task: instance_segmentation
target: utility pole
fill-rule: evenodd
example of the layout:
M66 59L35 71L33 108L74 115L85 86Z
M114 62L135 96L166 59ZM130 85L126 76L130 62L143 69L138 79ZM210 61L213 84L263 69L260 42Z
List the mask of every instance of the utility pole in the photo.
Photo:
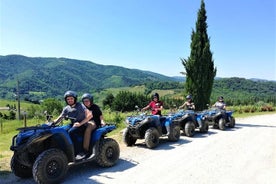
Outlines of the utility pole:
M19 85L19 81L17 77L17 97L18 107L18 111L17 109L18 113L18 120L20 120L20 98Z

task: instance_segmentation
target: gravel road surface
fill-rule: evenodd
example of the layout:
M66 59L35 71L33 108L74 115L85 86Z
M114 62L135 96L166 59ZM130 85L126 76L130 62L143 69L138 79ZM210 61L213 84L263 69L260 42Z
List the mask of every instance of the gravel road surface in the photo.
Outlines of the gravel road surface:
M209 133L203 134L197 133L192 139L182 135L178 142L167 142L166 137L162 138L159 146L153 150L146 148L143 140L139 140L135 146L131 147L120 145L121 151L120 159L114 167L110 168L101 168L93 163L71 167L63 183L66 184L77 184L75 183L88 184L100 183L107 184L121 184L125 183L132 184L152 184L156 183L161 184L169 183L174 184L237 184L242 184L246 183L255 184L276 184L276 114L270 114L236 119L236 127L222 131L215 129L209 129ZM11 174L6 178L0 180L0 183L7 183L14 184L18 183L33 184L35 180L29 179L22 179Z

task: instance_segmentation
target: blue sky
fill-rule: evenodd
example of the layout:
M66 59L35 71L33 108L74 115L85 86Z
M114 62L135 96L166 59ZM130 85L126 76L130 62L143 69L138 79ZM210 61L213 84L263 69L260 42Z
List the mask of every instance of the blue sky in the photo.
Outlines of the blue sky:
M0 55L19 54L31 57L63 57L91 61L99 64L120 66L151 71L169 76L181 76L180 72L185 70L181 63L180 58L187 58L190 53L191 33L195 26L198 11L200 7L200 0L83 0L79 1L71 0L0 0ZM211 48L215 65L217 69L217 77L233 77L256 78L276 80L276 2L272 0L205 0L207 14L208 34L210 38Z

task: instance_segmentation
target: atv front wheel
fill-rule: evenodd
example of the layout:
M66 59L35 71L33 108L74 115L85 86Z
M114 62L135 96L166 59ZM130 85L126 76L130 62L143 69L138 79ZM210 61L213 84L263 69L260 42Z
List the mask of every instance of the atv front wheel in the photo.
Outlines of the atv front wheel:
M168 136L169 141L173 141L174 142L179 140L180 136L180 127L178 126L173 126L171 131L169 135Z
M234 128L235 126L235 118L233 117L229 117L230 124L229 125L230 128Z
M153 127L149 128L147 131L146 129L145 136L145 141L146 145L148 148L152 148L156 147L159 143L159 133L157 129Z
M131 146L135 144L137 140L137 139L131 136L129 132L129 129L125 129L123 132L123 141L127 146Z
M201 129L200 127L200 132L203 133L207 133L209 128L209 123L207 122L203 122L202 125Z
M99 152L99 154L96 159L97 164L103 167L110 167L114 165L118 159L120 154L120 151L118 143L113 139L111 138L100 139L101 143L100 141Z
M221 130L225 130L225 119L224 118L220 118L219 121L218 125L219 123L219 129Z
M14 174L19 177L24 178L28 178L32 176L32 168L30 167L28 167L20 163L17 159L15 155L13 155L10 163L11 169Z
M44 151L37 158L34 164L33 169L33 176L34 180L38 183L58 183L63 179L67 172L68 168L68 162L67 157L62 150L61 150L55 148Z
M184 131L186 136L190 137L194 136L195 132L195 126L193 122L189 121L185 124L185 128Z

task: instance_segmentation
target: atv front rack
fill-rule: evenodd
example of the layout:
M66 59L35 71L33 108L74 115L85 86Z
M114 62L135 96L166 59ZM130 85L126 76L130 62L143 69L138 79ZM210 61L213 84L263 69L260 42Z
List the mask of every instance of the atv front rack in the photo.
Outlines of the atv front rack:
M37 126L23 127L22 127L15 129L21 131L19 132L24 132L32 130L36 130L47 129L51 128L51 126L45 125L35 125Z

